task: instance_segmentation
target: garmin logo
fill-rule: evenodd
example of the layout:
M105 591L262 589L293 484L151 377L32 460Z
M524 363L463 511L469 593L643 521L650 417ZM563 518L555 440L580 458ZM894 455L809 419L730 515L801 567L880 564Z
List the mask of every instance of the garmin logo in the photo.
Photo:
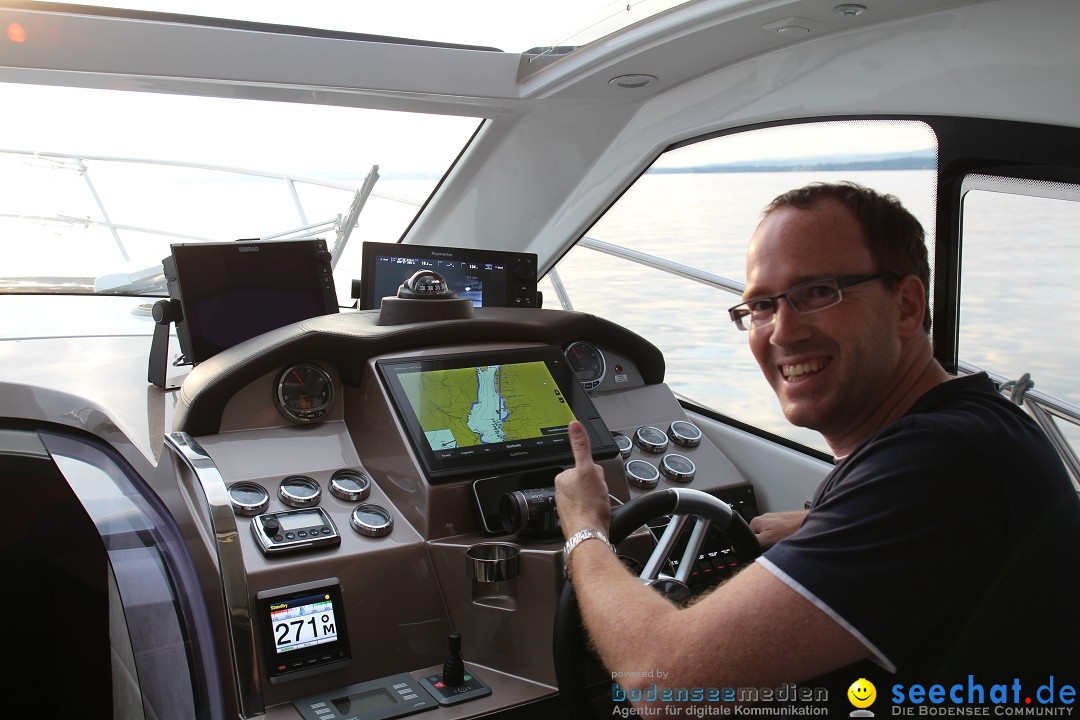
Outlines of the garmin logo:
M518 456L527 455L529 454L528 451L517 451L519 452L514 452L509 454L510 457L514 457Z
M259 246L239 246L239 252L244 253L259 252L260 249Z

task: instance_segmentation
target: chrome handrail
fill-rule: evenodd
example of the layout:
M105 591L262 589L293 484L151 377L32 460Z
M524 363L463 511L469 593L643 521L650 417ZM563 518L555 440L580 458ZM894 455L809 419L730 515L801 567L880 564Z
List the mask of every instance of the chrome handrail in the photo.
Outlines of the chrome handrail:
M224 479L213 460L191 436L182 432L172 432L165 435L165 443L191 471L201 486L208 508L229 627L229 640L238 694L240 717L249 718L263 714L265 710L260 672L256 658L254 631L248 603L248 584L239 538L239 533Z
M745 288L745 284L707 271L646 253L585 236L578 242L578 246L583 247L627 260L734 294L741 296Z

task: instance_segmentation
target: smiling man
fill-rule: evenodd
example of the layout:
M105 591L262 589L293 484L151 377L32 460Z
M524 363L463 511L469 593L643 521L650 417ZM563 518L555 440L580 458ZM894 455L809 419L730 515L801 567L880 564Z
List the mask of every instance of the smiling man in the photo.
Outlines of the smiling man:
M1080 502L1057 455L1036 425L1015 405L1002 398L986 375L952 379L933 357L928 306L929 268L922 227L895 199L851 184L802 187L772 201L750 242L744 301L729 311L736 326L747 333L752 351L789 421L821 432L839 460L806 512L756 524L772 546L760 559L708 596L684 610L674 607L625 571L604 542L578 542L566 556L585 625L608 669L630 673L647 667L665 670L669 687L767 687L790 683L824 683L839 700L855 678L869 678L880 688L957 681L1043 684L1052 674L1061 682L1080 684L1080 665L1072 643L1080 634L1078 621L1080 542ZM556 477L556 499L565 536L591 529L606 534L610 515L604 478L591 458L584 429L573 423L570 434L577 466Z

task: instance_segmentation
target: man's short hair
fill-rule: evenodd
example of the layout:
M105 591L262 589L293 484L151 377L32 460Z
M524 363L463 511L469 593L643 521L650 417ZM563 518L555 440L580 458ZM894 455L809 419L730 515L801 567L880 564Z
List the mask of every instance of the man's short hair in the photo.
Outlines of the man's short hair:
M914 273L921 281L926 289L926 308L923 325L928 333L931 327L930 294L930 270L924 230L919 221L892 195L880 193L852 182L837 183L815 183L789 191L775 198L764 210L763 217L779 209L788 206L804 210L830 199L840 202L852 213L862 229L865 241L876 266L875 271L892 273L901 277Z

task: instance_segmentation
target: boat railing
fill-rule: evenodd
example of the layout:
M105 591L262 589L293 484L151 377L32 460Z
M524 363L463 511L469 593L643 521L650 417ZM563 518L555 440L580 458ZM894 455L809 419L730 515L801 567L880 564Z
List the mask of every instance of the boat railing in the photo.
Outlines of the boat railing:
M41 222L55 222L74 226L99 227L107 229L124 260L131 260L120 233L126 231L192 241L210 241L214 238L176 232L165 229L128 224L114 220L101 196L91 174L91 162L165 167L186 170L197 170L281 181L292 203L298 223L296 227L261 237L261 240L314 237L333 232L335 236L331 252L335 266L342 252L369 196L421 208L422 202L387 193L373 192L374 184L379 179L378 166L373 166L360 185L294 174L279 173L241 167L182 161L102 155L73 154L0 148L0 156L20 157L45 163L58 170L71 170L81 177L101 219L85 217L1 214L0 217ZM304 184L351 193L352 199L348 212L326 219L312 221L297 189Z
M1035 383L1026 372L1020 379L1013 380L966 362L958 362L958 369L965 374L984 372L993 380L1003 394L1007 394L1012 401L1025 408L1041 427L1057 450L1070 474L1076 487L1080 491L1080 462L1075 451L1059 425L1059 421L1064 421L1080 428L1080 407L1034 389Z

